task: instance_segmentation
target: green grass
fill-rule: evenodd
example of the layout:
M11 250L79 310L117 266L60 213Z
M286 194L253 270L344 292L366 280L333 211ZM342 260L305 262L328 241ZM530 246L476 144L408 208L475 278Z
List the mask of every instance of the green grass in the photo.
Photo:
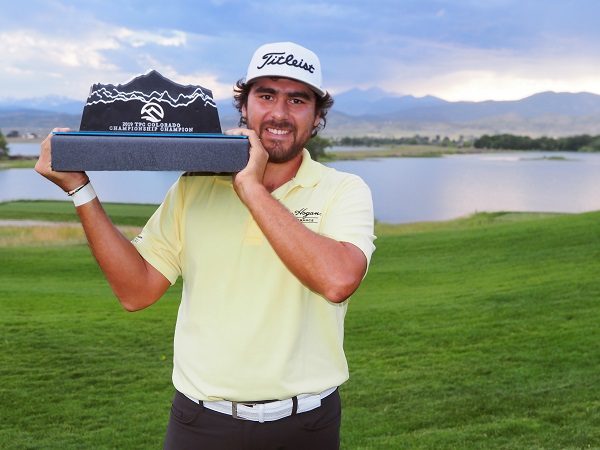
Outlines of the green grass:
M454 222L400 226L378 225L377 249L367 278L350 303L346 324L346 350L352 378L341 389L343 402L342 449L554 449L600 448L600 328L600 213L557 215L485 213ZM0 247L0 378L0 447L10 449L160 449L169 412L172 337L181 286L175 285L161 301L146 310L134 314L122 312L84 244L61 244L40 246ZM138 207L131 206L112 212L115 223L144 215ZM22 207L30 213L35 208L29 202Z
M157 449L168 415L171 394L170 375L172 354L171 345L179 287L171 290L168 295L152 308L136 314L126 314L117 303L95 265L85 245L68 247L43 248L0 249L3 268L0 275L1 342L0 384L0 447L7 449Z
M348 310L346 346L352 377L343 392L346 400L344 445L350 449L425 448L527 449L600 448L600 375L597 364L600 359L598 320L600 316L600 213L548 218L516 217L489 222L489 214L481 226L455 227L395 236L381 236L370 273Z
M33 168L38 160L36 159L32 159L26 158L28 159L0 159L0 170L5 169Z

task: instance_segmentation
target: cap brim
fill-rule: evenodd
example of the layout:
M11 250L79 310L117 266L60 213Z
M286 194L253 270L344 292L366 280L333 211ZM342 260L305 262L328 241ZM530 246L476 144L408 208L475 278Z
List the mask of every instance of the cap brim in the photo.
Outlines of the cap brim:
M284 76L277 74L262 74L259 76L255 77L245 80L246 84L250 84L258 79L263 78L285 78L293 80L304 84L314 91L318 96L322 98L326 96L327 92L303 80L296 78L288 76Z

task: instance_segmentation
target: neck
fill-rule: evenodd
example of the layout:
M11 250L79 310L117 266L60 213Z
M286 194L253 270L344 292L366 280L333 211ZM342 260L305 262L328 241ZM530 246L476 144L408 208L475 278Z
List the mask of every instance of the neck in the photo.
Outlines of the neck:
M292 179L297 173L302 162L302 151L298 155L291 160L284 163L267 163L263 179L263 184L269 192L272 192Z

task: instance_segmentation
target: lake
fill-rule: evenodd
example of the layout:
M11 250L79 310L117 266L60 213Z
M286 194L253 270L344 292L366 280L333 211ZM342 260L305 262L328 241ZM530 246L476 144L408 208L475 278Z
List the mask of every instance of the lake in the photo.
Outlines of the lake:
M582 212L600 209L600 154L564 152L504 152L490 154L454 155L437 158L386 158L355 161L339 161L327 164L337 169L357 174L365 180L372 190L376 217L379 221L393 223L446 220L482 211ZM179 176L179 172L89 172L99 197L104 201L146 203L160 203L166 191ZM0 170L0 201L19 199L65 199L64 192L29 169ZM22 143L10 145L12 154L39 154L39 144Z

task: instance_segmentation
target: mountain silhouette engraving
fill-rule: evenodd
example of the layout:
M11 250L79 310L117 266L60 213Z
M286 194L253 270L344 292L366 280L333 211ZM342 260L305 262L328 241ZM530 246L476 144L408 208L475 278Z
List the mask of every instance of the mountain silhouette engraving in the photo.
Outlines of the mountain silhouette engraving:
M222 133L216 104L213 98L211 90L198 85L181 85L170 80L153 69L146 74L138 76L125 84L118 85L106 84L94 84L91 88L81 119L80 131L137 132L148 133Z

